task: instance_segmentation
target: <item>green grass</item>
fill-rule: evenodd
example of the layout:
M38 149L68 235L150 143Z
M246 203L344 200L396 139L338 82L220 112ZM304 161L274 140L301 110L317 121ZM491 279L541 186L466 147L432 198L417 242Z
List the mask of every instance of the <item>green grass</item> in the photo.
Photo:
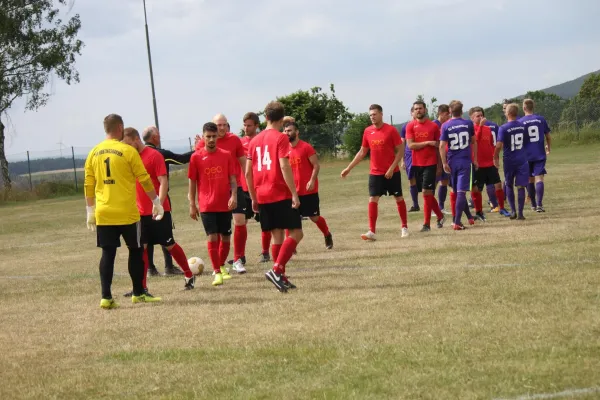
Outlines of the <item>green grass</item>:
M556 149L549 158L544 215L526 212L527 221L519 223L489 213L489 223L459 233L446 228L421 235L422 213L410 213L411 237L399 239L399 219L392 199L381 200L377 243L363 243L358 236L367 229L367 164L360 165L346 181L338 178L344 162L329 162L323 166L320 179L322 210L334 234L335 250L325 251L320 233L312 223L305 223L305 237L287 270L300 289L282 296L263 278L266 266L256 264L261 245L257 223L249 223L248 274L234 277L221 288L211 288L209 275L201 276L196 291L182 292L182 278L149 278L150 291L165 298L163 304L134 306L120 295L130 289L125 249L119 249L113 291L122 308L110 312L99 309L98 251L94 235L86 230L83 196L7 204L0 209L0 399L50 398L63 399L118 398L205 399L478 399L507 398L600 386L600 246L597 174L600 145ZM171 195L174 206L175 236L188 255L208 259L202 226L187 217L185 171L173 173ZM573 394L562 398L592 399L600 397L600 392ZM162 255L156 248L156 264L162 269Z

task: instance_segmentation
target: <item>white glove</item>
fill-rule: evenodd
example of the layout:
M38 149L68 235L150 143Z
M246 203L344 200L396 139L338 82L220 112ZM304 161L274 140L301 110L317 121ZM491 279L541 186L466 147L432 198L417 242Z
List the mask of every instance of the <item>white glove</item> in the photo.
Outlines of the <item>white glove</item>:
M86 206L87 216L87 228L92 231L96 230L95 206Z
M164 215L164 209L160 202L158 195L152 202L153 202L153 208L152 212L155 220L157 220L157 221L162 219Z

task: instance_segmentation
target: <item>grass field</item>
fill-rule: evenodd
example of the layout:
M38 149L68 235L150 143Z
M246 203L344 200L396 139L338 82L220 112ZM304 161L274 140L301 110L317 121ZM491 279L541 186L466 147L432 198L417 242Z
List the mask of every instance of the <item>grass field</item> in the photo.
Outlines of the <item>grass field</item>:
M150 292L163 297L165 303L135 305L120 295L130 289L125 249L119 250L113 292L122 307L112 311L100 310L99 255L94 234L86 230L83 197L56 199L0 207L0 399L50 398L63 399L119 398L292 399L385 399L600 398L600 288L600 219L598 173L600 145L556 150L549 159L544 214L526 213L527 221L512 221L490 213L488 223L457 233L448 227L421 235L422 213L410 214L411 237L400 240L400 222L392 199L381 200L377 243L361 242L359 235L367 229L367 165L363 162L345 182L338 178L344 162L324 164L321 174L321 208L334 234L335 250L326 251L319 231L309 221L305 226L305 237L287 272L300 289L286 294L279 294L263 277L267 266L255 264L260 250L259 228L253 221L249 226L248 275L235 277L220 288L212 288L209 275L202 276L194 292L182 292L183 278L149 278ZM185 176L179 172L173 177L171 194L174 204L175 236L188 255L207 258L202 226L187 217ZM162 268L162 255L156 250L157 265ZM544 393L550 397L532 397Z

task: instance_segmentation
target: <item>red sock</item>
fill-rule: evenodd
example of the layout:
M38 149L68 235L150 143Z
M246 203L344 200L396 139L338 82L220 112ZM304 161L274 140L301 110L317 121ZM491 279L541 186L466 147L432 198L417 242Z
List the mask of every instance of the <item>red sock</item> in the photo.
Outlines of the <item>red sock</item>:
M208 241L207 244L209 256L210 257L213 268L213 269L216 273L220 273L220 266L219 247L219 243L216 241Z
M498 200L498 204L500 209L504 209L505 208L504 191L502 188L501 189L497 189L495 192Z
M431 203L430 207L431 209L435 214L438 219L442 219L443 217L443 213L442 213L438 203L435 199L435 197L433 194L429 197L431 197L430 201Z
M285 236L286 238L289 237L289 230L287 229L285 229Z
M375 233L376 231L376 224L378 216L378 203L374 202L369 202L368 210L369 224L369 228L371 232Z
M424 194L423 196L424 204L423 210L424 214L424 225L430 226L431 216L431 203L430 198L434 196Z
M219 244L219 252L220 266L221 266L225 265L230 249L230 242L228 241L226 242L221 239L220 243Z
M456 194L453 190L450 194L450 199L452 216L454 217L455 216L456 200Z
M480 192L475 192L471 194L474 200L475 211L478 212L482 212L483 210L483 200L482 193Z
M320 216L318 220L315 223L320 230L323 234L324 236L328 236L330 234L328 226L326 220L322 217Z
M234 261L239 259L245 255L245 250L247 238L247 229L246 225L240 225L234 227Z
M282 244L273 244L271 247L272 259L276 261L280 253L282 246Z
M148 257L147 248L144 248L143 255L144 268L143 285L144 289L147 289L147 282L146 280L149 267L149 262Z
M186 278L191 278L193 275L189 267L186 256L182 248L176 243L169 252L183 271Z
M405 201L403 199L399 201L397 201L397 207L401 220L402 224L402 228L407 228L407 210Z
M277 273L284 274L285 272L285 266L292 256L297 246L297 242L292 238L288 236L281 247L281 251L280 251L275 264L273 268Z
M270 231L265 232L264 230L261 234L262 249L262 253L264 254L268 254L272 235Z

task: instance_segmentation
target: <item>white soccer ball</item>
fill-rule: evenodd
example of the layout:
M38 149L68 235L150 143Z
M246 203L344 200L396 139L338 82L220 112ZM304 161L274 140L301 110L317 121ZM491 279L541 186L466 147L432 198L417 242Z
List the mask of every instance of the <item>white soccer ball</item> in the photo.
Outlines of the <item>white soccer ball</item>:
M188 264L191 271L194 275L200 275L203 273L204 267L204 261L199 257L190 257L192 258L188 259Z

